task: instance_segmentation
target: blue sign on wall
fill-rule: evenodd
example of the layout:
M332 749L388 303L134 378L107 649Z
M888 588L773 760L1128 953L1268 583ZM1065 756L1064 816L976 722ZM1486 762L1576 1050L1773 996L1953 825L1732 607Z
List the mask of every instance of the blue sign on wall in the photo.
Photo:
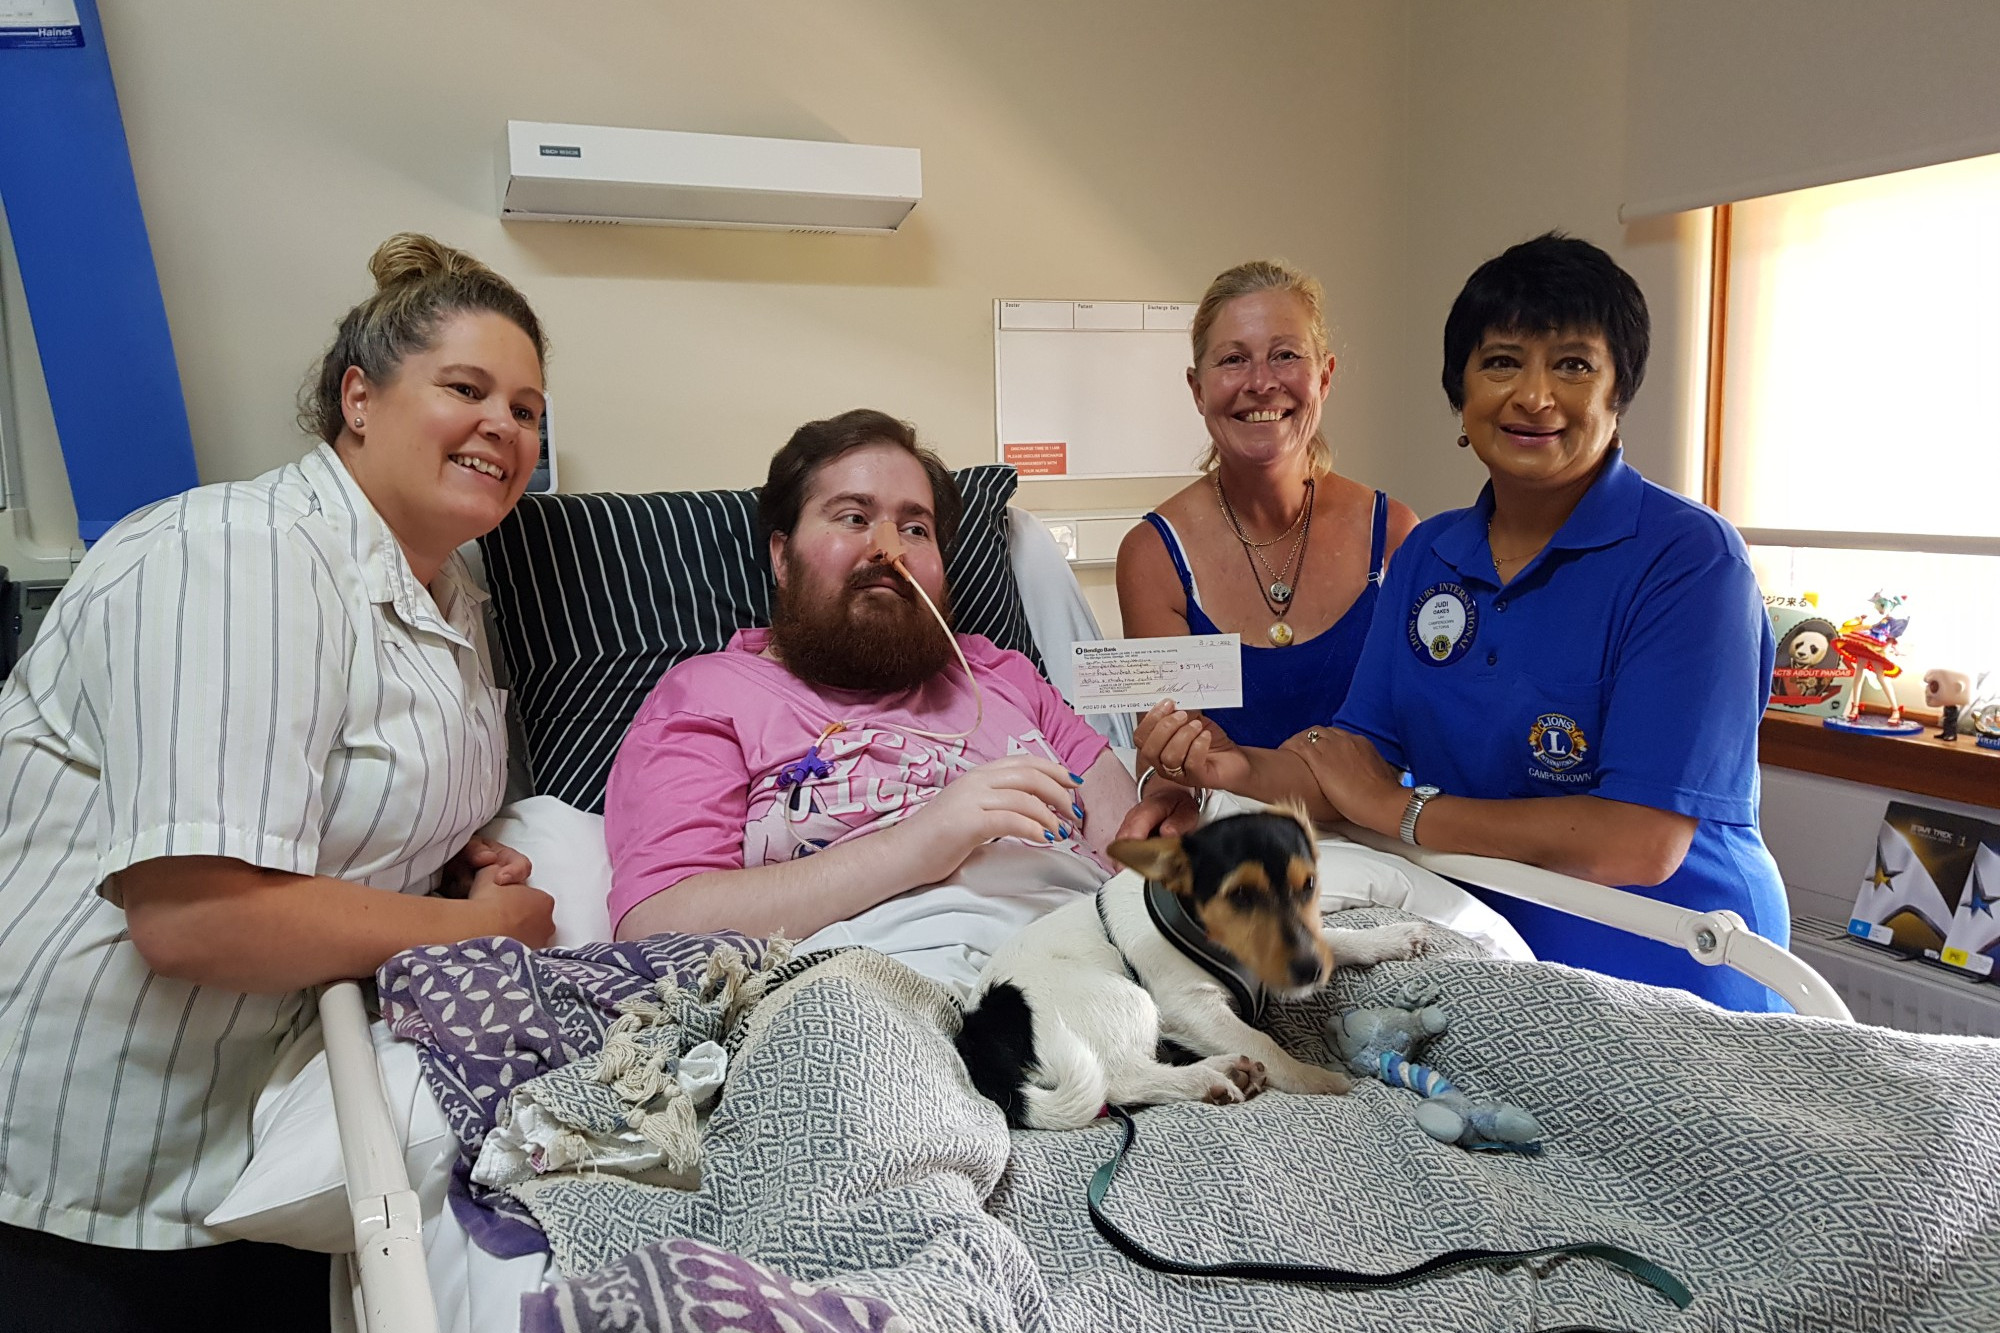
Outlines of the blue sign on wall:
M81 40L0 45L0 195L22 273L27 300L83 540L94 541L127 513L198 484L182 390L95 1L73 0Z

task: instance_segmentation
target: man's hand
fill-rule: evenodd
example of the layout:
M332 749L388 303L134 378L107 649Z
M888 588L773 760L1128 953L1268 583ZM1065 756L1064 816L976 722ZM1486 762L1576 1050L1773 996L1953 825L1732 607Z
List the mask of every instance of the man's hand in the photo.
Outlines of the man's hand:
M532 873L530 859L510 846L476 835L467 842L466 846L443 867L438 896L458 898L468 897L480 873L492 871L492 884L526 884Z
M876 836L893 837L909 854L917 883L936 883L949 877L975 848L1000 838L1013 837L1033 842L1051 842L1076 835L1083 820L1077 802L1079 785L1060 763L1024 755L1015 755L981 764L951 781L918 812Z
M1155 706L1139 722L1134 735L1141 773L1150 766L1172 781L1205 788L1243 791L1253 776L1249 757L1218 726L1198 712L1181 710L1169 699Z
M1192 791L1161 781L1151 783L1153 791L1132 806L1117 830L1117 839L1179 836L1194 829L1199 824L1200 812Z

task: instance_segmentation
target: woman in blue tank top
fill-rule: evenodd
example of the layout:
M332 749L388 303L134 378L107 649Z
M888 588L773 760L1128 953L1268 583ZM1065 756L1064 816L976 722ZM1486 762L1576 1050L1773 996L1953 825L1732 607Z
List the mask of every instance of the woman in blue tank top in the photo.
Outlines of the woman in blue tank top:
M1235 632L1241 636L1244 706L1208 714L1237 744L1269 748L1335 715L1346 695L1376 601L1386 559L1416 521L1409 508L1334 472L1319 424L1334 365L1323 321L1321 288L1314 279L1271 262L1251 262L1226 271L1209 286L1192 325L1193 361L1187 381L1211 436L1202 478L1165 501L1125 538L1118 555L1117 582L1125 635L1147 637Z

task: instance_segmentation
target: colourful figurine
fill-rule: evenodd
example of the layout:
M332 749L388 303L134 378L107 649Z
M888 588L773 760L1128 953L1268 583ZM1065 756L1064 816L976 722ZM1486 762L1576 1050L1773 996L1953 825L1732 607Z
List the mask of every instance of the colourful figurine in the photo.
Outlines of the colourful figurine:
M1940 730L1935 739L1949 743L1957 742L1961 708L1971 701L1971 679L1966 673L1940 668L1935 668L1925 673L1925 706L1940 709Z
M1894 655L1898 640L1909 624L1909 616L1898 614L1906 604L1904 596L1877 591L1870 600L1875 615L1872 620L1866 615L1843 622L1831 645L1834 652L1857 676L1843 717L1825 719L1826 727L1877 734L1904 735L1921 733L1922 725L1904 720L1902 707L1888 681L1902 674ZM1889 710L1886 722L1863 719L1864 695L1870 682L1883 695Z

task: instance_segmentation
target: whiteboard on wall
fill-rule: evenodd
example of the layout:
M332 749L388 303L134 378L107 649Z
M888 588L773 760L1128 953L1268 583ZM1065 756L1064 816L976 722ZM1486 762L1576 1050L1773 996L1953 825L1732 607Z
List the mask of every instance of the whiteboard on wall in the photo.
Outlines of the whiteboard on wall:
M997 457L1028 479L1179 476L1192 475L1209 437L1186 384L1195 302L1030 300L1000 299L994 307Z

